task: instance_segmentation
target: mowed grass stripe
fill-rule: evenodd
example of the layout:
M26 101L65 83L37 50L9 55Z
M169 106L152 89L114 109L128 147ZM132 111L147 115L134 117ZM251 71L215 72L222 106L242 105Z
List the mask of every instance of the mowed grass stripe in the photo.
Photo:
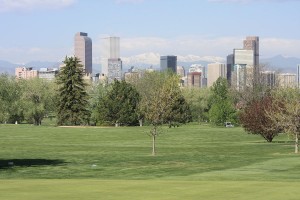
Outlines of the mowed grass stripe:
M259 136L246 134L241 128L216 128L205 125L188 125L177 128L164 128L163 133L157 138L157 156L151 156L151 138L145 134L150 127L86 128L74 128L22 125L0 125L0 161L15 160L14 167L0 167L0 179L45 179L73 179L82 178L129 180L163 179L190 180L251 180L294 181L300 178L295 168L299 167L297 160L298 155L293 154L293 143L284 135L280 136L271 144L267 143ZM274 169L274 162L278 167Z
M78 180L74 179L62 180L41 180L12 180L0 181L0 199L13 200L26 199L34 200L43 199L52 200L62 199L67 200L96 199L115 200L119 199L126 200L130 200L141 199L146 200L151 199L174 200L183 200L181 199L194 200L202 199L209 200L221 200L225 199L238 200L251 200L255 199L272 200L295 200L299 199L299 191L300 183L273 182L257 181L171 181L143 180L137 181L131 180L127 181L121 180L90 180L82 179Z

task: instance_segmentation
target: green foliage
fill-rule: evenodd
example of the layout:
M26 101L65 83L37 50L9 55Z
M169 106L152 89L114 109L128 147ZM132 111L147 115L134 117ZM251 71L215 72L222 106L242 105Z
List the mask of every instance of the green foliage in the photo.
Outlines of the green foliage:
M6 74L1 74L0 77L0 123L10 123L21 122L24 118L21 97L23 93L21 86L21 85L15 78L10 76Z
M272 110L267 111L268 118L273 121L273 124L276 125L276 128L282 129L284 132L290 135L294 138L295 138L295 153L299 153L299 149L300 127L300 119L299 121L300 113L300 95L299 88L284 88L282 89L274 90L272 93L272 99L273 97L272 106Z
M146 121L155 126L159 126L165 123L185 123L190 119L189 114L190 113L189 108L183 96L179 87L179 79L177 75L170 73L151 72L145 74L139 81L137 84L137 88L141 96L140 109L144 116Z
M75 57L66 57L64 62L65 66L61 69L57 77L57 84L59 85L58 94L57 115L58 121L58 125L81 125L89 123L90 113L88 109L88 103L89 97L86 91L86 87L87 85L83 79L84 75L83 69L81 64L79 64L79 59Z
M101 105L102 107L102 103L106 97L108 92L109 91L111 86L109 85L98 83L100 84L96 83L98 84L94 84L89 87L88 93L90 97L89 102L89 109L91 113L91 120L90 118L91 124L97 125L101 124L105 124L105 120L101 111L99 110L102 110Z
M226 79L220 77L216 81L211 88L212 95L211 96L210 102L211 106L209 112L209 117L211 122L216 125L224 125L224 122L229 121L236 123L237 121L237 114L233 104L233 101L231 97L228 84Z
M209 103L211 92L208 88L198 88L192 87L194 88L184 88L183 87L182 92L190 108L191 113L192 117L192 121L199 122L197 123L208 121L209 119L208 113L209 109Z
M34 79L24 80L19 80L22 85L22 89L24 92L22 96L22 102L24 109L24 116L26 120L30 123L34 122L34 125L41 125L43 118L51 112L55 110L54 104L55 104L54 100L55 94L55 86L53 82L46 81L42 79L36 78L32 78Z
M124 80L122 81L115 80L109 89L106 94L99 98L97 110L100 115L100 121L105 121L117 125L115 126L122 125L136 125L138 122L138 117L137 113L138 105L140 97L136 89L130 84L125 82Z
M179 86L179 80L178 76L172 73L164 72L166 73L154 72L145 73L143 77L136 82L136 86L141 96L141 100L139 105L141 116L151 125L150 134L152 138L152 155L155 155L155 141L160 132L160 128L164 123L168 123L170 127L173 126L177 126L181 123L189 122L190 118L190 113L188 105L185 100L181 93Z

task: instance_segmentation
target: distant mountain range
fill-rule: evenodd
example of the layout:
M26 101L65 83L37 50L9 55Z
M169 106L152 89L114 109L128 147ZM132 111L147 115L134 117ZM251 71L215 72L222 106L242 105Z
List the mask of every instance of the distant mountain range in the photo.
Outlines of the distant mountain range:
M281 55L277 56L260 60L260 63L266 65L266 70L277 70L281 72L296 73L297 69L297 65L300 64L300 58L290 57L285 57ZM151 67L155 69L159 68L160 60L160 54L154 53L144 53L146 54L141 54L134 56L126 57L122 57L123 65L123 70L126 71L132 66L139 68L147 68ZM57 62L53 62L33 61L22 65L13 63L6 61L0 60L0 73L7 73L14 76L15 68L19 66L33 67L34 69L47 68L57 68L61 63ZM193 55L189 55L185 56L177 56L178 64L187 68L192 64L200 64L207 67L207 64L217 62L223 63L227 61L224 58L220 57L206 56L202 57ZM94 73L101 73L101 64L93 63L93 69Z
M267 69L275 70L279 70L280 72L293 73L297 73L297 65L300 64L300 58L292 57L285 57L281 55L279 55L274 57L266 59L261 59L260 62L261 64L265 64Z

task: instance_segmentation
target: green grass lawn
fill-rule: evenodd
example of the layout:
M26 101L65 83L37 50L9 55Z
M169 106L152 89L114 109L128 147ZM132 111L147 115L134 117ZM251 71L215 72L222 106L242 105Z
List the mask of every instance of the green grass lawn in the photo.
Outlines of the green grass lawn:
M216 128L205 125L188 125L171 129L165 128L163 134L157 138L157 156L151 156L151 139L146 133L149 127L129 127L107 128L94 127L86 128L67 128L47 126L37 127L29 125L0 125L0 199L123 199L275 199L299 199L300 173L300 156L293 153L293 143L284 135L277 137L272 144L266 142L259 136L246 134L241 128Z

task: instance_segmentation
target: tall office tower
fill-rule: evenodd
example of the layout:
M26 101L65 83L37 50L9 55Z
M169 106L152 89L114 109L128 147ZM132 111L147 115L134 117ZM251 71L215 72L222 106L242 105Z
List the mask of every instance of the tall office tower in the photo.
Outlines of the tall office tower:
M108 76L109 69L108 60L111 59L120 59L120 37L106 37L108 38L103 38L102 53L101 59L102 69L102 74L105 74L103 75Z
M300 64L298 64L297 67L297 87L300 88Z
M122 77L122 62L120 58L111 58L113 59L108 59L108 71L107 78L108 84L113 83L114 79L115 80L121 81Z
M80 64L82 64L86 75L89 76L91 76L92 72L92 40L89 38L87 33L81 32L79 32L75 34L75 38L74 46L75 56L81 61Z
M253 70L253 85L254 85L259 82L259 78L260 72L259 74L260 69L259 64L259 37L257 36L249 36L245 38L247 39L243 41L244 46L243 49L248 50L253 50L254 57Z
M175 73L177 73L177 56L161 56L160 59L160 70L163 71L168 70L168 69Z
M238 65L234 65L234 68L232 72L231 83L231 87L235 88L236 90L240 91L244 89L246 85L247 75L246 65L242 65L236 64Z
M227 67L227 77L226 75L229 84L231 85L232 72L234 69L234 54L231 54L227 56L227 63L226 61Z
M253 66L256 67L254 66L259 66L259 37L257 36L249 36L245 38L247 39L243 41L243 47L244 45L243 49L248 50L253 50L254 56L254 62Z
M246 85L250 86L253 82L255 77L254 70L254 59L255 59L254 55L253 50L238 49L234 49L234 68L231 75L231 85L238 90L242 90Z
M226 65L222 63L210 63L212 64L208 64L207 69L207 87L211 87L216 80L220 77L226 78L227 74Z
M189 69L189 73L198 72L202 73L201 74L201 87L206 87L207 85L207 78L206 71L205 67L200 64L192 64Z
M203 76L202 72L189 72L187 76L187 86L190 87L198 87L202 88L203 86L202 84Z

